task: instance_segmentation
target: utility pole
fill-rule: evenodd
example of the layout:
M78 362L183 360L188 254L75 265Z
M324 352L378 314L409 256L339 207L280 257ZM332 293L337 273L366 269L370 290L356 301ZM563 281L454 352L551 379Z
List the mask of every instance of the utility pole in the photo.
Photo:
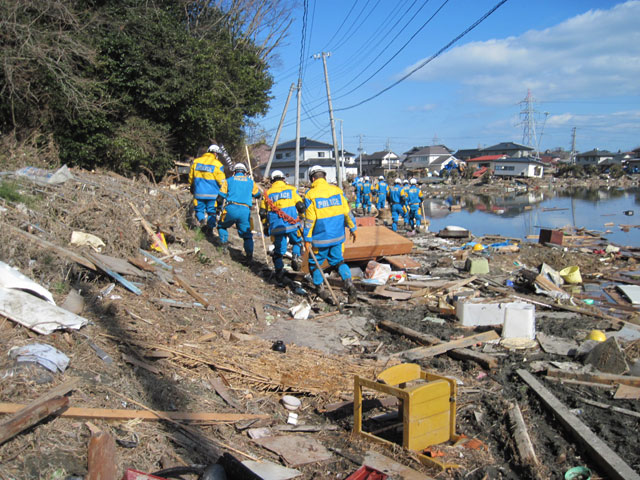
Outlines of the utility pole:
M330 56L331 52L322 52L319 54L315 54L312 58L317 59L322 58L326 85L327 97L332 135L334 149L334 153L336 161L336 177L338 186L342 189L342 173L338 156L338 147L332 106L329 80L326 61L326 57Z
M540 145L546 123L549 113L550 112L544 112L545 117L544 118L544 119L538 140L537 147L537 157L539 158L540 149Z
M298 78L297 97L297 108L296 131L295 160L294 165L294 171L295 179L294 184L297 190L299 186L299 170L300 148L300 129L301 107L302 78Z
M341 168L344 167L344 152L343 131L343 120L339 118L340 124L340 138L341 136L340 150Z
M363 135L359 133L359 145L358 149L359 155L359 175L361 178L363 174L362 167L362 151L363 153L362 141Z
M572 127L572 143L570 155L570 163L571 165L575 164L576 158L576 127Z
M528 89L527 97L520 102L521 107L520 116L522 120L520 124L523 126L523 144L533 148L536 148L537 143L535 125L535 116L536 112L533 105L535 101L531 93L530 89Z
M287 98L276 134L270 153L270 155L264 173L264 177L268 179L269 175L271 166L275 153L279 139L282 127L283 126L289 104L295 86L292 82Z

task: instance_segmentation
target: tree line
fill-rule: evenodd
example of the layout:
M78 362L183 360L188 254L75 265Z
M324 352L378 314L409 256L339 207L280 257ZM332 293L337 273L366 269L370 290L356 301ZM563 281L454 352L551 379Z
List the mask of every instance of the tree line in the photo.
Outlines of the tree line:
M290 6L286 0L3 0L0 4L0 47L2 54L0 70L0 131L3 135L43 144L53 141L60 162L87 168L106 168L126 175L147 170L160 177L181 157L195 154L215 138L232 150L243 142L244 132L253 119L266 113L273 80L268 69L273 50L284 39L290 24Z

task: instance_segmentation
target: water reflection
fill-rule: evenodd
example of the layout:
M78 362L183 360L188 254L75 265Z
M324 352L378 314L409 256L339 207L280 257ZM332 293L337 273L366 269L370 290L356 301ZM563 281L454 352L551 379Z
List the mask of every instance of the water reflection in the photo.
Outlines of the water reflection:
M504 194L491 196L478 194L449 195L426 199L424 203L425 216L431 220L430 231L436 231L453 224L469 229L475 235L497 234L506 236L523 238L529 235L538 235L540 228L552 228L575 227L599 232L612 242L632 246L640 246L640 228L633 228L640 223L640 187L626 190L615 187L594 189L580 188L557 190L552 189L536 190L521 187L505 189ZM634 212L630 216L623 212Z

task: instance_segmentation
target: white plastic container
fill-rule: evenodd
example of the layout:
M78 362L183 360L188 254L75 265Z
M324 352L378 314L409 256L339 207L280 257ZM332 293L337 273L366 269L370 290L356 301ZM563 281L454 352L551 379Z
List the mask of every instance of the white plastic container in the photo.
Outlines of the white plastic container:
M532 340L535 339L536 332L535 323L535 306L531 304L523 303L508 304L505 312L504 323L502 333L502 338L524 338Z

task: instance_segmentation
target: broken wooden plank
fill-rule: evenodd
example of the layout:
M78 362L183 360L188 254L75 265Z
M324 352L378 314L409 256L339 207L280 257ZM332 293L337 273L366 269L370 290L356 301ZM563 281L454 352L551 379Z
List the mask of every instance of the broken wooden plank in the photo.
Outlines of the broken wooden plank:
M214 378L209 378L209 382L219 396L228 404L235 409L240 410L241 408L237 401L233 397L231 393L220 377L212 377Z
M615 406L610 405L605 403L595 401L587 399L583 397L580 397L579 400L587 404L600 408L609 410L638 418L640 418L640 413L635 411Z
M587 451L591 459L600 466L608 477L615 480L640 480L640 476L627 464L607 445L598 437L549 391L528 372L518 368L517 373L532 389L546 406L551 410L563 426L568 429L577 440Z
M635 387L640 387L640 377L624 375L598 373L600 374L567 371L559 369L550 368L546 371L548 376L552 377L585 381L589 382L607 384L611 385L616 384L623 384Z
M508 411L509 418L512 424L513 432L513 437L515 441L519 456L523 464L533 466L538 465L538 460L533 445L529 436L527 427L518 404L516 403L511 405Z
M174 280L178 282L197 302L205 306L205 308L209 306L209 302L205 298L192 288L190 284L182 277L173 271Z
M358 228L358 235L355 243L348 240L344 243L344 262L372 259L392 255L400 255L410 253L413 247L413 242L405 237L383 226L363 226Z
M383 259L393 266L399 269L404 270L420 268L422 265L416 261L412 258L406 255L387 255Z
M371 294L394 300L401 301L408 300L412 298L412 293L407 291L395 291L388 289L386 285L378 285Z
M268 415L256 414L222 413L208 412L155 412L143 410L108 409L70 407L59 416L69 418L73 418L115 420L124 420L139 419L145 421L155 421L163 419L167 419L175 421L232 422L254 419L261 419L272 418ZM25 407L24 405L11 403L0 403L0 413L14 413Z
M429 345L443 343L440 339L434 336L417 331L389 320L383 320L378 322L378 326L383 329L394 333L398 333L407 337L419 343Z
M433 480L433 477L429 477L422 473L400 463L386 456L371 450L366 453L363 463L367 466L392 476L392 478L396 478L404 480Z
M445 291L450 292L462 287L478 279L476 275L473 275L469 277L464 279L448 282L436 288L428 287L424 289L416 291L412 294L412 298L421 297L427 295L434 295L437 293Z
M135 213L139 218L143 227L149 236L152 244L156 244L165 255L172 255L167 246L163 242L159 242L157 237L151 226L142 215L138 209L133 203L129 202L129 204Z
M613 398L617 400L620 399L633 399L635 400L640 399L640 388L632 387L624 384L620 384L617 389L615 393Z
M469 347L476 344L499 339L499 335L493 330L489 330L489 331L448 342L435 345L428 347L420 347L395 353L390 356L395 357L401 356L410 360L416 360L429 357L436 356L454 349Z
M52 414L68 406L69 398L64 396L57 396L52 398L30 405L18 411L9 418L0 424L0 444L12 438L21 432L35 425Z
M103 264L115 272L122 275L131 275L141 277L146 277L147 275L143 271L132 264L127 260L94 252L91 252L91 255L99 260Z
M173 270L173 267L150 253L142 249L139 249L139 252L163 268L167 270Z
M546 380L563 384L579 385L594 388L600 388L613 390L617 387L614 385L610 385L606 384L589 382L577 380L567 379L545 376Z
M30 240L50 249L51 249L77 263L95 271L96 267L95 265L84 257L76 253L45 240L11 225L4 223L11 231L19 234Z
M122 356L124 361L138 367L158 375L162 373L162 370L155 366L147 362L142 361L136 358L129 355L123 354Z
M263 305L258 301L254 301L254 310L258 324L263 325L267 325L266 316Z
M458 360L464 360L474 362L489 370L494 369L498 367L498 359L491 355L464 348L465 349L456 349L450 350L446 353L451 357Z
M89 442L87 459L88 465L88 473L85 480L105 480L118 478L117 473L117 465L115 439L107 432L101 431L92 434Z
M206 307L202 304L198 302L187 302L177 301L172 299L160 298L151 298L151 301L156 302L163 304L167 306L178 308L188 308L210 310L214 310L214 307L210 305Z

